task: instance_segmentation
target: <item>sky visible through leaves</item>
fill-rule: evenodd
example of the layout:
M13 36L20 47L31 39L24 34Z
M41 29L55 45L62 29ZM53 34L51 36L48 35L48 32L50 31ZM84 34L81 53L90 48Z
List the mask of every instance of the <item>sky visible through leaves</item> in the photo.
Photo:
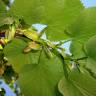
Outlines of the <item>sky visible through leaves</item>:
M81 0L84 4L86 7L96 6L96 0Z
M91 7L93 7L94 6L95 8L96 4L96 0L81 0L81 1L84 5L86 8ZM67 42L67 43L63 45L66 50L66 53L70 54L69 47L71 42Z

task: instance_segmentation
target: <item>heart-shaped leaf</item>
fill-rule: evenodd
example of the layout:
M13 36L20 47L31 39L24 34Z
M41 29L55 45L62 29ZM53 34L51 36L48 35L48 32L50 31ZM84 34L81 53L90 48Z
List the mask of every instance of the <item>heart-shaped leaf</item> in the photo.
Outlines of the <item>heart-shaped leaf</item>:
M65 77L62 78L59 83L58 88L59 86L59 91L61 92L63 96L96 96L96 80L93 78L87 73L83 71L82 73L81 71L81 73L76 70L75 70L72 72L71 73L69 76L69 79L65 79Z
M80 1L81 0L70 0L72 1L68 0L27 0L29 1L25 0L15 0L15 1L10 10L11 15L12 14L15 14L16 16L18 15L19 17L23 17L26 22L30 24L38 23L42 24L46 24L48 26L46 30L46 34L47 34L49 39L56 40L60 40L68 37L66 36L68 35L64 34L65 27L72 23L76 18L81 11L83 10L83 6ZM21 6L22 4L22 8Z
M96 36L92 36L94 37L91 37L88 41L85 46L85 51L88 57L86 67L87 68L89 69L96 74Z
M81 13L77 20L70 26L68 30L69 30L69 35L70 33L71 38L73 38L73 41L71 45L71 50L72 54L77 56L80 57L82 56L83 57L85 53L84 52L84 45L87 41L88 39L95 35L96 35L96 8L94 7L92 8L88 8L86 9L82 12Z
M58 57L54 56L53 58L49 59L47 58L45 53L43 52L42 51L40 58L39 63L38 65L34 64L36 65L31 64L29 65L24 65L21 70L19 81L21 88L21 89L25 96L29 96L27 95L32 96L58 96L58 91L56 90L58 90L57 86L58 82L63 75L63 72L62 63Z
M9 45L6 45L4 49L5 57L7 57L9 61L9 63L13 64L13 65L17 71L20 71L20 69L23 65L24 67L24 64L38 64L38 62L40 51L33 52L33 51L30 52L25 54L23 51L25 47L26 48L28 40L29 41L31 40L29 40L25 38L19 39L21 38L16 38L12 40L13 41L7 44ZM27 40L27 42L25 41Z

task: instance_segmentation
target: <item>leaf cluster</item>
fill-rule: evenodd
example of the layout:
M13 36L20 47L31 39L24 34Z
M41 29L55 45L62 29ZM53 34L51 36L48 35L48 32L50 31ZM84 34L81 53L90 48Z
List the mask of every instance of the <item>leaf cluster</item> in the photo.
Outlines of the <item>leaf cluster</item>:
M15 0L13 4L10 8L10 10L6 10L6 8L5 4L9 4L5 2L7 0L0 0L0 49L3 53L6 58L8 58L8 63L12 64L12 65L15 69L20 74L19 83L23 92L25 96L80 96L96 96L96 47L96 43L95 45L96 39L96 9L95 7L89 8L84 8L84 7L80 0L27 0ZM70 51L72 55L68 54L65 53L65 49L60 46L70 40L71 41L70 50ZM32 28L32 24L44 24L48 26L45 29L40 32L39 33L37 29L33 27ZM48 38L44 39L42 37L44 33L45 33L47 37ZM0 52L0 61L2 61L2 55ZM11 72L10 74L6 74L10 77ZM58 43L53 43L56 42Z

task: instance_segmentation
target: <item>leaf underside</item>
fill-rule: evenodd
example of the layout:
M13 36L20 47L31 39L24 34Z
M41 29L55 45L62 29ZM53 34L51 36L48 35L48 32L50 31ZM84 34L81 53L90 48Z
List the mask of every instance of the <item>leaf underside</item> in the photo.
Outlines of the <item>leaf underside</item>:
M27 23L31 25L32 24L36 23L45 24L48 26L46 30L46 33L48 37L48 39L55 40L60 40L64 39L68 37L64 32L66 27L67 26L72 23L83 9L84 8L80 1L81 0L70 0L72 1L68 0L27 0L29 1L25 0L15 0L15 1L10 10L10 13L12 13L16 15L16 16L20 16L21 18L25 18L24 19ZM21 6L22 4L22 8Z
M69 33L71 38L73 38L73 41L70 48L71 52L74 56L78 58L79 57L84 57L85 52L83 51L85 51L84 47L86 43L92 36L96 35L96 7L92 7L94 8L88 8L83 10L83 11L75 22L71 25L70 26L69 28L68 26Z
M96 96L96 80L89 75L89 74L85 72L81 73L76 70L72 70L74 71L70 73L72 74L69 75L69 79L68 80L64 78L66 77L64 77L62 78L59 83L58 88L59 86L59 90L63 95L64 96Z

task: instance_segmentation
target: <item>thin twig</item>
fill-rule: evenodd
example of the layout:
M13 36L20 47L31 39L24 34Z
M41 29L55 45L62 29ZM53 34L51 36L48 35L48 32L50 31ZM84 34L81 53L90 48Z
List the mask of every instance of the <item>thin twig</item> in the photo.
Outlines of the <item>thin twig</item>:
M38 62L37 64L41 63L40 62L40 58L43 50L43 47L40 51Z
M71 61L76 61L83 60L89 58L86 56L84 57L83 57L75 59L71 59Z
M66 79L68 79L68 71L67 67L68 67L63 56L55 49L53 49L54 54L56 54L60 59L62 63L64 74Z

